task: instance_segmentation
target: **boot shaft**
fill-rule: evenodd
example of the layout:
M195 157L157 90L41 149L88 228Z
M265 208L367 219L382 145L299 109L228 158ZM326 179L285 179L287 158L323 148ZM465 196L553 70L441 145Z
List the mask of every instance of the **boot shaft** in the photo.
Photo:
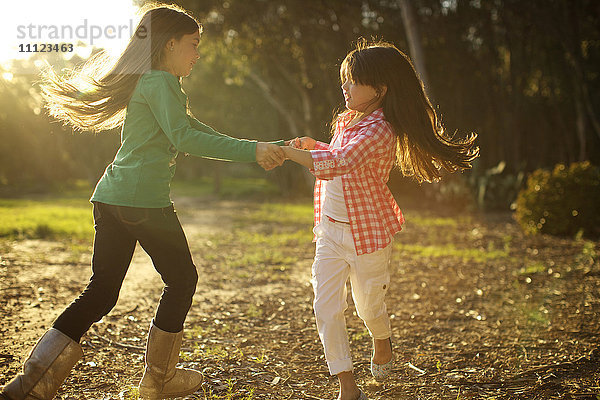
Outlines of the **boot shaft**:
M150 369L153 376L166 381L170 380L175 372L175 367L179 360L179 354L182 342L183 335L183 331L175 333L167 332L162 330L152 323L148 335L145 358L146 364L146 369Z
M172 333L164 331L157 327L152 323L148 336L147 348L145 357L146 363L144 374L139 385L139 392L141 397L145 399L159 399L184 396L194 392L202 385L203 377L200 372L193 370L175 367L179 359L179 353L183 336L183 331Z
M23 372L16 377L3 388L2 394L12 400L38 399L49 400L53 398L58 389L73 367L83 355L81 346L59 330L52 328L44 334L29 354L23 366Z

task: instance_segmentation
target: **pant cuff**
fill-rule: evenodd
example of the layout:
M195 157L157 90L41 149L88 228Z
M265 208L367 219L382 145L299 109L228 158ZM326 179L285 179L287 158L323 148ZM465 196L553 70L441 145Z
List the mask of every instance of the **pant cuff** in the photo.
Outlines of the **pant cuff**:
M342 372L351 371L353 371L353 367L351 358L346 358L348 359L339 360L328 362L329 371L331 375L336 375Z
M365 325L369 331L370 335L375 339L386 339L392 335L391 326L389 316L385 314L375 320L365 321Z

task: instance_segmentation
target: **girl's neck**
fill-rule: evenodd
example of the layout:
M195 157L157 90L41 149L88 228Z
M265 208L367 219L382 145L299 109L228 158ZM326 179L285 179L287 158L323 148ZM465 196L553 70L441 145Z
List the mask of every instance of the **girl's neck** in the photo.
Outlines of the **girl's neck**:
M375 107L373 107L368 109L363 112L355 110L351 110L356 113L350 122L348 123L347 127L349 128L355 125L363 119L379 108L380 108L380 104L379 104Z

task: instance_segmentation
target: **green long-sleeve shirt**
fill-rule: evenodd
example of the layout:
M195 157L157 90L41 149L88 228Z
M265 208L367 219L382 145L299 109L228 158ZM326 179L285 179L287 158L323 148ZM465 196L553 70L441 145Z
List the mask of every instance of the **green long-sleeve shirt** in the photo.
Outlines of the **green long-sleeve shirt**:
M140 78L128 106L125 120L121 133L121 145L112 163L108 165L93 194L91 200L115 205L148 208L161 208L171 205L170 184L175 172L177 152L184 152L195 156L242 162L256 162L256 141L238 139L219 133L186 113L187 97L181 88L179 79L168 72L157 70L151 70Z

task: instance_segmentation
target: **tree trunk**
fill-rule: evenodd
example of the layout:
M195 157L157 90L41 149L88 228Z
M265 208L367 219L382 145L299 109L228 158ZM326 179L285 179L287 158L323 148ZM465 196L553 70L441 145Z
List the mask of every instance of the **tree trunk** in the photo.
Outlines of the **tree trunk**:
M258 86L266 100L273 106L286 121L290 130L291 135L290 136L294 137L299 136L299 130L296 122L295 122L291 112L289 112L279 99L276 99L268 83L263 80L259 75L252 71L248 72L248 77Z
M409 46L411 58L414 64L415 68L423 83L427 93L431 93L431 91L425 66L425 61L419 33L418 30L418 22L412 4L410 0L399 0L399 4L402 12L402 17Z
M575 99L576 121L576 127L577 135L579 142L579 150L578 161L585 161L586 157L586 131L585 114L584 107L580 98L577 94ZM577 89L576 92L580 92Z
M268 83L261 77L252 71L250 71L248 75L251 79L261 90L261 92L265 98L277 111L283 118L289 128L289 137L284 138L286 139L294 137L305 136L304 134L301 134L301 130L292 114L280 100L276 98ZM314 178L310 172L306 169L304 167L302 175L307 187L311 187L314 183ZM289 187L287 186L280 185L280 188ZM308 109L309 114L308 115L310 118L310 109ZM305 113L308 111L305 107Z

